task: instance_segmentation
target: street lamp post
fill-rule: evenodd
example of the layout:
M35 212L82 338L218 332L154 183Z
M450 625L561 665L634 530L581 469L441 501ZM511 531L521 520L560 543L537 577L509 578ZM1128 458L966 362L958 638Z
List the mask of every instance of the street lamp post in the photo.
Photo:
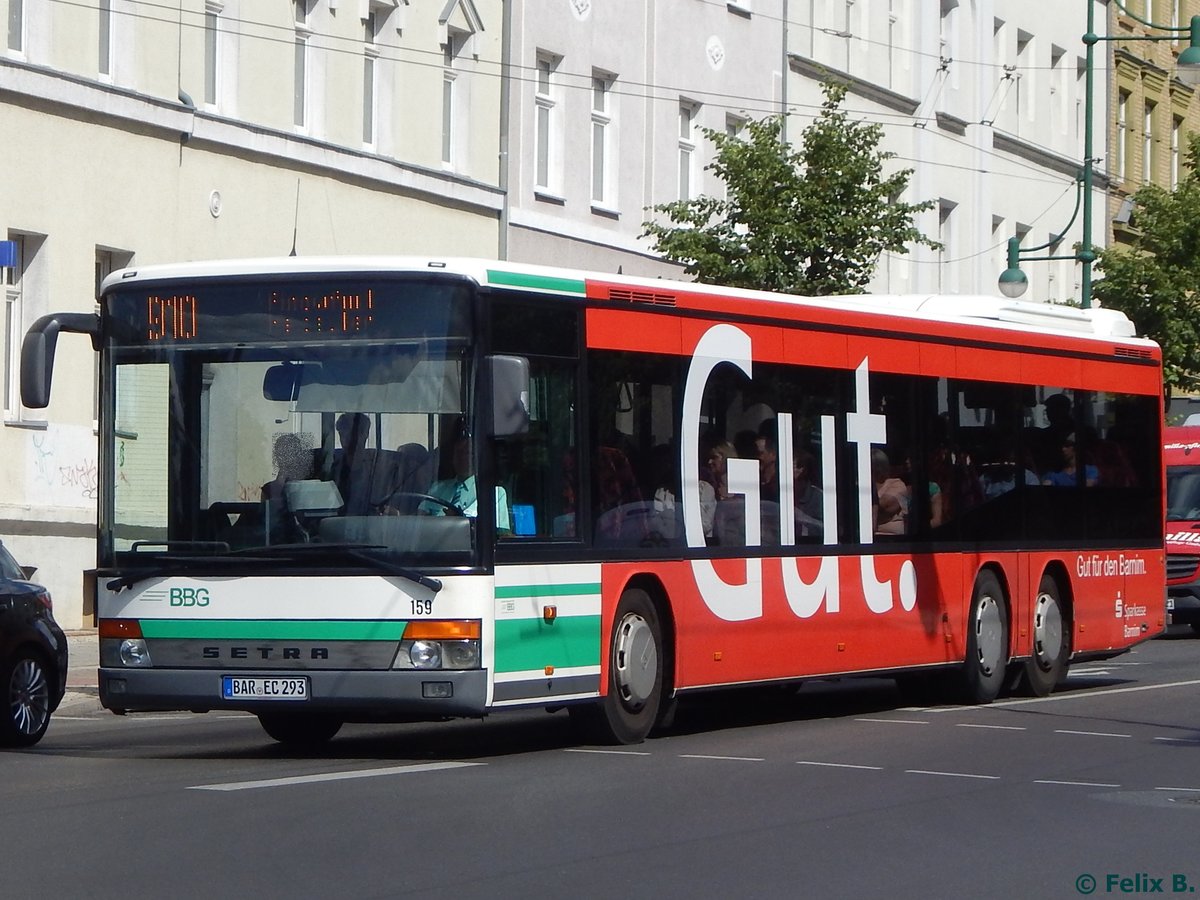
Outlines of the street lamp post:
M1200 84L1200 15L1192 16L1189 26L1163 26L1144 19L1129 10L1121 0L1111 0L1121 11L1145 26L1170 33L1165 35L1125 36L1097 35L1095 31L1095 0L1087 0L1087 27L1082 39L1085 45L1084 152L1075 212L1063 232L1070 228L1082 206L1082 236L1075 254L1024 258L1029 261L1038 260L1073 259L1081 264L1081 308L1090 308L1092 304L1092 266L1097 256L1092 241L1094 163L1093 142L1094 83L1094 46L1101 41L1162 41L1177 40L1180 33L1189 34L1189 47L1182 51L1177 60L1176 76L1183 82L1194 87ZM1048 248L1050 243L1022 250L1017 237L1008 240L1006 269L999 278L998 287L1005 296L1015 298L1023 294L1027 286L1027 280L1019 265L1023 253Z

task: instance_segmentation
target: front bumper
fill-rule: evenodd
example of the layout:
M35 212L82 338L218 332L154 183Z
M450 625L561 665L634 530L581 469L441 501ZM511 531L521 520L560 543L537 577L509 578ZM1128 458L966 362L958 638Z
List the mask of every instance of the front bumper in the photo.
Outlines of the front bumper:
M346 720L398 720L480 716L486 712L487 670L431 671L390 670L385 671L208 669L103 668L99 669L99 690L102 706L115 712L184 710L188 711L237 710L251 712L333 712ZM278 677L307 676L310 698L301 702L244 699L226 700L221 696L223 675ZM437 683L442 694L448 684L450 696L427 697L426 683Z

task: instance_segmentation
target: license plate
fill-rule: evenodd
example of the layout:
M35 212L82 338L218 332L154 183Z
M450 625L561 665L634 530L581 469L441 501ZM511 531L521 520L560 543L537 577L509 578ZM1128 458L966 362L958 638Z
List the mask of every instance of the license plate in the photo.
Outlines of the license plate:
M222 697L227 700L249 699L283 701L301 701L309 699L308 682L307 677L250 677L225 675L222 684Z

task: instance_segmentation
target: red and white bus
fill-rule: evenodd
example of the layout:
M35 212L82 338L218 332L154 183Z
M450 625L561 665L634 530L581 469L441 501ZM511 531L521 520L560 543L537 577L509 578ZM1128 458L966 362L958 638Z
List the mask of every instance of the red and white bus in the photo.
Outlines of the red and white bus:
M27 406L46 406L58 332L90 333L101 354L98 574L101 702L112 711L248 709L277 740L314 742L331 738L344 722L478 716L509 707L565 707L607 741L638 742L668 717L674 697L704 689L870 673L953 687L964 702L989 702L1008 686L1044 695L1064 678L1069 662L1115 656L1164 629L1161 355L1121 314L983 297L881 296L811 298L467 259L294 258L146 267L116 273L104 282L98 314L47 315L32 327L23 348L22 391Z

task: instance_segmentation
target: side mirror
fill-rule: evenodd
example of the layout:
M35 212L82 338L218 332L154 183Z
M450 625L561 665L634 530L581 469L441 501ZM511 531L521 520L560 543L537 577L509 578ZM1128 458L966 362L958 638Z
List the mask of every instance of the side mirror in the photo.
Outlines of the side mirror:
M32 581L34 576L38 570L38 566L22 565L20 567L26 580Z
M490 437L505 437L528 433L530 421L529 406L530 380L528 360L523 357L500 355L491 355L485 361L485 371L492 395L492 417Z
M99 317L94 314L82 314L61 313L43 316L36 320L24 337L22 345L20 371L20 389L22 405L32 409L42 409L49 405L54 359L59 331L88 334L92 339L93 348L98 349L100 328Z

